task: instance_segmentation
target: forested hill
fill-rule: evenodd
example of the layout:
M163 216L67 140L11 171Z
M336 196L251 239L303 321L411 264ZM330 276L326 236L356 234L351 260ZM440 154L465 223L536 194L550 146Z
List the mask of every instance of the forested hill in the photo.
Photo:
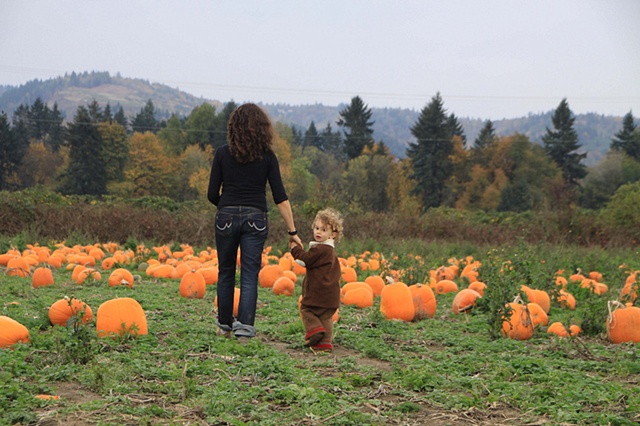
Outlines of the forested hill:
M59 109L68 120L72 119L79 105L86 105L95 99L102 107L109 104L114 111L121 106L129 118L140 112L148 100L152 100L159 119L169 118L174 112L181 116L188 116L193 109L204 102L212 103L220 111L223 105L223 101L200 98L175 88L141 79L124 78L119 75L112 76L107 72L83 72L47 80L33 80L21 86L0 86L0 109L10 116L22 104L31 105L38 97L50 106L57 103ZM404 158L407 144L414 140L410 131L419 114L417 110L394 108L371 108L375 140L384 142L395 156ZM590 113L576 115L575 127L583 150L588 153L585 165L592 165L598 162L608 150L613 135L621 128L622 118ZM263 104L274 120L295 126L304 133L312 121L320 132L329 125L336 132L339 112L349 104L350 99L345 99L343 104L336 106L327 106L320 104L303 105ZM556 105L550 105L549 111L543 114L531 114L521 118L498 120L492 122L498 136L505 136L518 133L527 135L531 141L540 143L547 127L552 127L551 118ZM484 124L484 120L458 117L467 138L467 146L472 146L474 139ZM456 115L456 111L447 111ZM425 99L426 106L430 99Z

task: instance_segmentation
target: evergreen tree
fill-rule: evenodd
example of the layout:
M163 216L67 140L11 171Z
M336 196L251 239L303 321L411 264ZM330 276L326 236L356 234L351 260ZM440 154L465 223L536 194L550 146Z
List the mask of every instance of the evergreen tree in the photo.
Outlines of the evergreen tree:
M466 137L463 127L459 121L455 114L451 113L448 118L448 124L451 130L452 136L459 136L463 147L466 147Z
M587 154L577 152L581 146L578 142L578 135L574 128L574 124L575 118L572 113L565 98L561 101L552 118L554 130L552 130L547 127L546 132L542 139L547 155L560 167L565 182L571 187L577 186L579 180L587 175L586 167L580 162L585 158Z
M615 134L610 146L611 149L624 152L630 157L636 160L640 161L640 138L636 131L637 128L631 111L623 117L623 128Z
M43 140L47 134L47 130L49 115L49 109L47 105L43 103L41 98L39 96L31 106L28 113L28 134L30 139Z
M131 126L134 132L136 131L142 133L149 131L153 133L157 132L159 126L159 122L156 118L156 113L155 108L153 102L149 99L145 105L140 111L133 119L131 123Z
M107 182L119 182L124 180L124 173L125 167L129 158L129 152L128 137L125 129L118 123L111 121L105 121L98 124L98 128L102 144L102 159Z
M64 129L63 125L64 117L58 107L57 103L54 103L53 108L49 111L48 118L49 125L47 130L48 136L47 140L45 141L49 148L56 154L64 143Z
M232 113L239 106L233 101L229 101L231 102L226 103L220 114L218 115L217 122L217 129L215 132L213 140L213 147L216 148L221 146L227 143L227 135L228 131L227 127L228 125L229 119Z
M488 119L474 141L474 145L472 149L481 149L485 148L490 145L496 141L496 136L492 121Z
M109 103L108 102L104 109L103 113L105 121L108 122L112 122L113 120L113 114Z
M126 117L122 106L119 106L119 107L114 115L113 119L115 122L120 124L123 128L127 129L128 127L128 121Z
M22 143L24 139L21 141L11 127L6 114L3 110L0 114L0 190L18 189L13 185L9 184L10 178L18 169L26 152L27 144Z
M166 153L173 156L177 156L184 152L187 146L186 137L186 133L183 128L183 123L177 115L173 114L167 122L166 126L158 132L158 138L163 144Z
M292 141L291 145L294 146L302 146L303 140L302 131L294 126L292 126Z
M344 149L348 160L358 157L362 152L365 147L371 147L374 141L372 137L373 133L372 125L376 122L371 120L372 112L358 95L351 100L351 104L339 113L340 118L337 122L338 126L344 127L343 131L345 136Z
M101 112L94 105L91 111L83 106L78 107L74 120L67 127L67 143L70 149L69 154L69 164L63 175L63 181L59 190L66 194L92 195L99 196L106 194L106 181L105 164L103 160L103 145L97 122L91 116L99 116Z
M303 143L303 148L310 147L312 146L317 148L322 151L324 151L322 144L322 140L316 128L314 121L311 121L310 125L305 133Z
M416 138L416 142L410 143L407 152L407 156L411 161L413 168L413 173L412 177L417 183L413 193L420 197L425 209L439 206L443 202L446 183L451 175L453 167L450 158L453 151L452 130L439 92L421 112L416 123L411 128L412 135Z
M209 145L216 149L215 143L216 139L215 137L216 133L220 127L219 122L220 118L217 116L215 107L208 103L204 103L193 109L186 121L185 125L187 133L187 145L197 145L203 150Z
M340 162L344 162L344 148L343 148L341 135L339 131L333 132L330 122L327 122L327 125L320 134L320 138L322 139L321 145L326 153L331 155Z

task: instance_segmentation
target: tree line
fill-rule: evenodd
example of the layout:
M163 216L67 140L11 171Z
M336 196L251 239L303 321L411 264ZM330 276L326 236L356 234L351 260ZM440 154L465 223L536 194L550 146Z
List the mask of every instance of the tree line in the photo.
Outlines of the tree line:
M520 133L498 137L489 119L473 142L467 140L463 127L455 114L447 112L440 94L436 94L420 112L410 131L416 140L407 147L406 158L396 158L382 141L376 141L373 129L375 121L372 111L358 95L339 114L339 120L319 127L312 121L306 129L277 122L273 148L279 156L283 175L292 202L310 211L330 204L350 212L397 212L416 214L440 206L483 211L538 211L579 206L592 209L602 208L622 185L640 181L640 132L630 111L623 119L622 128L612 136L609 152L601 162L591 168L582 164L586 154L580 152L581 145L574 127L575 118L566 99L561 100L539 146ZM216 148L226 143L226 127L230 114L238 106L230 101L219 111L210 103L202 103L185 116L174 114L168 119L160 119L151 100L134 116L126 117L121 107L114 112L109 104L102 106L96 101L78 107L72 120L67 121L55 103L51 108L39 98L31 104L20 105L9 120L5 112L0 113L0 190L14 191L40 185L63 194L129 197L158 196L180 201L205 199L211 162Z

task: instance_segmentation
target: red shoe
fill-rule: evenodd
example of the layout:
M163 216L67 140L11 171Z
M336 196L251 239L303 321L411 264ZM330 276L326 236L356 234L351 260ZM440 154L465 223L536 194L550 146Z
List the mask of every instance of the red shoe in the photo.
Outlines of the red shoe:
M305 338L305 342L304 346L309 347L315 346L319 344L325 335L326 329L323 327L317 327L306 333Z
M326 352L331 353L333 349L333 345L330 343L323 343L313 346L311 346L311 349L315 352Z

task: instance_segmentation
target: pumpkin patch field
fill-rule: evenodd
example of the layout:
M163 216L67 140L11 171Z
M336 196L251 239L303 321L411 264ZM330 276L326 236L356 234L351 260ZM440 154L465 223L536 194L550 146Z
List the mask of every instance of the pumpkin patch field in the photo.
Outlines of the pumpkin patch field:
M304 331L297 307L306 270L294 263L284 247L266 247L259 282L255 338L245 341L216 335L217 256L215 248L176 243L164 245L100 242L82 245L57 240L46 245L20 244L0 253L0 424L48 425L635 425L640 423L640 312L639 303L640 259L638 249L605 249L518 244L499 248L408 240L384 242L346 241L337 247L343 270L340 309L334 317L334 351L317 353L304 346Z

